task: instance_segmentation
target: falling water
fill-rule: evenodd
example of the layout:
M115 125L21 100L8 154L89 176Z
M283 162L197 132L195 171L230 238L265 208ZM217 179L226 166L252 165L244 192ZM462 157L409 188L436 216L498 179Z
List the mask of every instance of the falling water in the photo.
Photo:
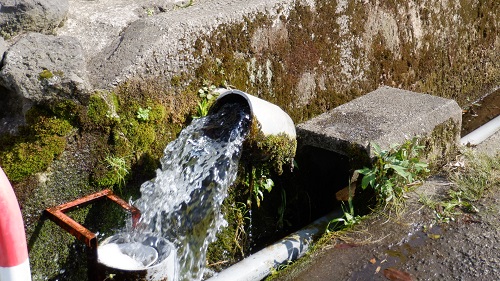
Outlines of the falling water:
M161 236L173 243L177 249L178 271L179 280L198 280L202 278L206 255L208 245L215 240L215 235L219 229L227 224L221 213L221 205L226 196L229 185L235 180L243 142L247 134L251 120L248 105L226 103L216 112L206 117L193 120L192 124L184 129L176 140L172 142L166 147L155 179L144 183L141 187L141 197L134 204L141 210L142 214L139 226L135 231L144 234Z

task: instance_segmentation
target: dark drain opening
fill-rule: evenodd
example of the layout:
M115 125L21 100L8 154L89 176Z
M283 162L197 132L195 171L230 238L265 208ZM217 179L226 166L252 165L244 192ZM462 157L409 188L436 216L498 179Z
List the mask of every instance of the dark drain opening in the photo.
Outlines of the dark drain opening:
M354 170L347 156L331 151L311 146L303 146L297 152L296 159L297 166L292 173L289 169L281 176L273 178L275 185L272 193L265 195L267 196L259 208L252 208L252 252L255 252L300 229L317 219L331 212L342 208L342 202L337 199L337 193L346 191ZM367 214L374 205L375 199L373 192L361 190L358 183L353 199L356 214L362 215ZM283 208L284 214L279 213Z

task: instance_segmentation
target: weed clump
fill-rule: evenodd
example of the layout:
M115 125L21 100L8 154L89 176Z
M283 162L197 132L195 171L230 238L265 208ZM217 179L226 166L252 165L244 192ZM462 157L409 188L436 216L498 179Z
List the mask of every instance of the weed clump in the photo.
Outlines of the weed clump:
M427 163L420 162L421 153L425 147L418 144L418 139L414 138L406 142L402 145L394 145L388 150L383 150L376 144L371 144L374 150L375 158L371 168L366 167L356 171L363 175L361 186L365 190L369 185L373 188L380 203L384 206L392 203L396 206L401 203L403 194L407 189L409 184L412 184L421 179L429 172Z
M484 194L493 188L500 187L500 153L493 157L478 153L468 148L463 150L457 161L453 164L445 166L449 179L456 184L456 188L453 188L455 193L464 199L470 202L474 202L482 198Z
M496 188L500 187L500 154L493 156L489 156L477 152L468 148L464 148L456 160L444 166L443 171L445 176L449 179L451 187L446 193L445 198L435 200L421 195L420 202L433 210L436 216L437 221L447 223L455 220L455 217L463 213L477 213L479 210L476 206L478 200L485 196L488 192Z

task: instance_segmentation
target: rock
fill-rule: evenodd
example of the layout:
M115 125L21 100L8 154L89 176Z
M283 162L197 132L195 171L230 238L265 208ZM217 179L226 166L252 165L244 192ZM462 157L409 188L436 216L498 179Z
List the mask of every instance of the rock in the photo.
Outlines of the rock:
M3 37L0 37L0 65L1 67L1 63L3 56L3 55L7 49L7 47L5 43L5 39L4 41Z
M3 66L0 72L0 84L16 93L17 97L21 99L24 104L30 106L27 101L35 104L56 99L64 98L79 101L84 101L90 89L86 72L86 65L80 43L76 38L65 36L58 37L50 35L45 35L37 33L31 33L18 41L5 53L4 57ZM27 110L25 105L23 111Z
M197 39L204 35L209 34L219 26L244 21L245 18L258 13L270 13L272 17L278 17L282 7L295 2L291 0L270 1L260 0L253 1L239 0L226 0L222 1L196 1L191 7L174 9L168 12L156 14L152 16L146 16L132 22L124 28L114 40L99 44L101 48L89 55L89 67L91 82L96 88L111 88L133 77L160 76L168 78L183 71L191 71L197 64L199 58L193 55L193 48ZM88 45L88 41L82 40L83 44ZM92 50L92 46L83 48ZM108 36L105 33L102 37Z
M68 0L0 0L0 35L7 38L22 32L29 32L29 31L45 33L50 33L57 27L62 25L67 15L69 7Z
M125 28L132 23L142 18L151 18L160 14L179 9L190 4L189 0L128 0L117 0L79 1L71 0L67 18L63 27L56 29L56 35L67 35L79 38L86 53L87 58L93 56L119 37ZM197 0L197 4L201 1Z

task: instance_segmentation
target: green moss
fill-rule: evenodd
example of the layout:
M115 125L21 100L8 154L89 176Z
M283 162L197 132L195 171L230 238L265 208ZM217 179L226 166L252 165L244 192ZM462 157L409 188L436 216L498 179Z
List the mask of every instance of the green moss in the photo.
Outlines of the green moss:
M297 145L296 139L293 139L283 132L277 135L264 135L260 129L260 124L257 119L254 118L252 124L249 135L245 141L243 151L242 162L246 165L259 166L264 165L279 175L283 174L283 166L287 164L290 165L295 156Z
M126 165L131 174L125 179L133 181L154 176L154 172L159 164L159 160L167 143L174 139L188 120L195 105L194 93L177 94L171 90L165 81L152 78L144 81L132 80L117 87L113 93L107 93L103 99L103 92L91 96L88 108L89 121L98 125L98 129L109 135L104 150L96 158L96 164L92 172L92 183L101 187L116 187L120 180L117 175L106 162L106 157L116 157L126 159Z
M142 123L136 120L132 119L125 123L121 123L119 129L131 143L133 148L136 153L146 152L149 151L150 147L154 142L156 138L156 131L154 126L146 123Z
M88 115L92 121L98 124L104 123L102 120L106 118L106 114L107 115L109 110L109 106L106 103L103 98L98 95L92 95L90 98L88 108L87 106L88 114Z
M39 79L41 80L45 79L49 79L53 77L55 75L49 70L45 69L39 73Z
M157 104L153 104L149 113L149 122L161 122L166 116L166 108L160 104L156 103Z
M79 104L72 100L61 100L54 103L48 105L49 109L54 115L56 117L60 119L66 120L71 123L71 125L75 126L79 126L79 115L81 110L83 110L83 106Z
M93 124L102 127L108 127L113 125L117 122L119 118L116 114L116 110L117 106L116 102L116 98L113 93L105 92L98 92L90 96L89 101L87 108L87 115L90 119Z
M66 142L64 139L56 136L48 136L38 141L17 143L5 151L0 152L1 161L0 162L2 167L10 180L14 182L18 182L31 175L45 170L57 155L59 155L64 149Z
M432 172L436 172L440 168L454 159L458 152L458 142L460 135L461 125L450 118L449 120L435 127L431 134L422 139L422 143L424 143L426 148L424 152L425 156L425 160L429 163L429 167Z
M66 144L66 136L72 132L73 127L68 120L60 119L53 115L45 108L33 107L26 115L27 126L20 128L20 134L16 136L3 136L0 140L0 144L2 148L0 151L0 164L11 181L18 182L33 174L44 171L50 165L54 159L64 151Z
M32 239L30 239L29 249L30 261L30 266L32 270L32 277L34 281L45 280L49 276L58 276L60 273L62 268L65 268L66 259L72 254L72 247L76 240L74 237L64 231L54 223L48 220L41 220L37 227L38 231ZM72 258L78 260L77 256L73 255ZM86 276L82 276L84 281ZM53 242L57 240L57 244Z

